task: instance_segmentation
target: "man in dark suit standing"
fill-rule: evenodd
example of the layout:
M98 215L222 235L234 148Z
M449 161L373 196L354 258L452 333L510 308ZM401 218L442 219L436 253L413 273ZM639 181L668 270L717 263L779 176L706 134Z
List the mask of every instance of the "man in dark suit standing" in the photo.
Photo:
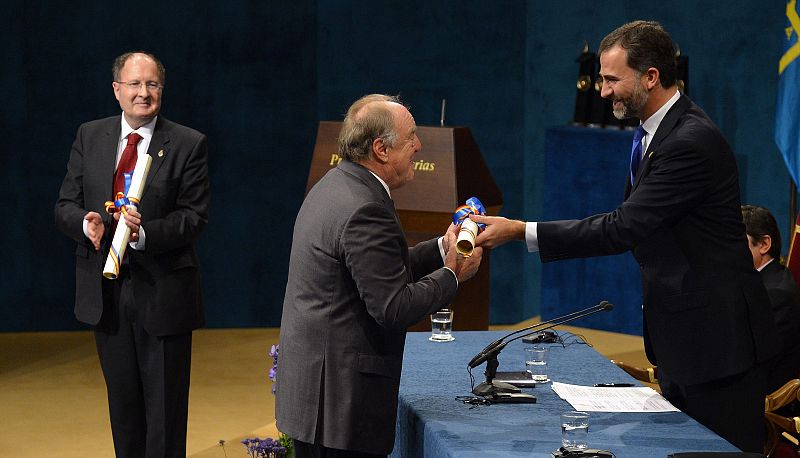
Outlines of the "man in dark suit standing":
M466 260L455 251L456 226L451 225L444 237L421 243L409 250L389 193L414 178L413 157L421 148L413 117L394 97L374 94L359 99L349 108L339 136L339 153L343 160L314 186L306 198L296 218L281 325L280 354L276 396L277 427L295 440L297 457L362 457L387 455L393 448L399 387L406 328L452 302L459 282L472 278L480 264L481 250Z
M155 56L141 51L120 55L113 64L113 89L123 115L92 121L81 125L74 141L55 211L56 226L76 242L76 318L94 327L97 349L107 388L114 446L117 457L185 457L192 331L204 324L198 262L194 244L207 223L210 192L207 174L207 143L204 134L167 120L159 115L165 79L165 68ZM127 192L126 176L147 153L153 158L138 209L131 207L125 217L105 212L105 202L112 200L118 191ZM104 279L102 272L116 224L126 224L131 230L130 242L116 280Z
M760 273L770 300L780 342L781 352L770 367L768 381L768 391L772 392L784 385L787 381L800 376L800 320L800 291L791 273L780 263L781 239L777 223L770 211L764 207L745 205L741 209L754 266Z
M637 21L622 26L605 37L599 47L603 98L612 99L614 116L642 120L631 148L631 166L622 204L610 213L595 215L582 220L525 223L501 218L472 218L489 226L475 241L483 247L493 247L514 239L527 241L529 251L539 251L542 262L573 258L617 254L631 250L641 267L642 280L645 348L652 363L658 364L661 391L673 404L740 448L757 453L763 446L763 405L766 388L765 362L777 351L769 300L758 275L753 269L741 217L737 167L732 150L716 126L702 110L676 88L675 52L671 38L657 22Z

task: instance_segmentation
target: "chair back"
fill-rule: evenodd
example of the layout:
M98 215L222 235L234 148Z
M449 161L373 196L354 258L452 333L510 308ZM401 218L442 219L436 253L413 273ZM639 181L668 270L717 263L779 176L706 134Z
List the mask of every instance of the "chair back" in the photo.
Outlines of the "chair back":
M800 285L800 215L798 215L794 225L794 227L790 235L790 246L787 255L785 264L787 268L792 274L797 284Z
M800 437L800 379L793 379L774 392L766 396L765 403L765 419L767 426L767 442L765 446L765 453L768 458L776 457L779 444L784 433L788 434L787 441Z
M657 366L642 368L627 364L621 361L611 360L611 362L638 380L644 382L654 384L658 384L657 373Z

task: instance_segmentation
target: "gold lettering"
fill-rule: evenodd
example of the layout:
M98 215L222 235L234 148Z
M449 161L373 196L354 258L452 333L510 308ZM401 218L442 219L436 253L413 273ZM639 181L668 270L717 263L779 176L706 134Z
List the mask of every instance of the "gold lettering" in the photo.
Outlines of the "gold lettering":
M434 171L435 167L435 163L431 162L427 162L423 160L419 160L414 162L414 167L413 167L415 171L421 171L430 172Z
M338 154L334 153L330 155L332 156L331 157L329 165L332 166L338 165L341 160L343 159Z

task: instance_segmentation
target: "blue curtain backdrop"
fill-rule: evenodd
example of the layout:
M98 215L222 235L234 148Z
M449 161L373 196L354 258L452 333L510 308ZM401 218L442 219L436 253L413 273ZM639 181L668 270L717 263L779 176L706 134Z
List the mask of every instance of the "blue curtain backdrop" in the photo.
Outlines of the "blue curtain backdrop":
M340 118L352 99L369 92L400 93L421 125L438 123L441 98L447 98L448 124L469 126L504 194L504 215L532 220L543 216L544 129L569 123L572 115L577 67L574 61L586 39L594 50L604 34L626 21L647 17L661 21L691 61L691 95L719 125L738 153L748 157L744 201L769 206L781 222L788 219L788 175L773 140L777 76L775 69L781 54L786 4L776 0L765 3L676 1L662 4L645 4L629 0L558 2L504 0L492 2L445 0L437 2L413 1L177 1L146 7L135 21L122 20L132 7L129 3L89 0L74 8L56 9L48 2L15 0L4 2L0 79L4 96L0 146L1 220L0 331L80 329L72 314L74 287L73 243L54 229L52 210L75 132L79 123L120 112L111 92L110 62L118 53L144 48L157 54L168 67L162 115L208 133L213 200L210 225L199 244L210 327L275 326L279 324L293 222L302 200L317 122ZM541 266L537 256L526 253L520 243L498 248L492 257L491 322L512 323L538 314L541 306Z

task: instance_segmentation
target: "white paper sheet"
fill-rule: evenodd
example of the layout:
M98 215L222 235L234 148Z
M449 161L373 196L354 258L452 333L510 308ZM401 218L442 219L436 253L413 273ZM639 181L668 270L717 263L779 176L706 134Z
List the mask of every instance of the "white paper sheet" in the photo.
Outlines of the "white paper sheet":
M575 385L553 382L551 386L554 392L573 406L576 410L583 411L612 412L675 412L679 411L656 391L648 387L594 387Z

